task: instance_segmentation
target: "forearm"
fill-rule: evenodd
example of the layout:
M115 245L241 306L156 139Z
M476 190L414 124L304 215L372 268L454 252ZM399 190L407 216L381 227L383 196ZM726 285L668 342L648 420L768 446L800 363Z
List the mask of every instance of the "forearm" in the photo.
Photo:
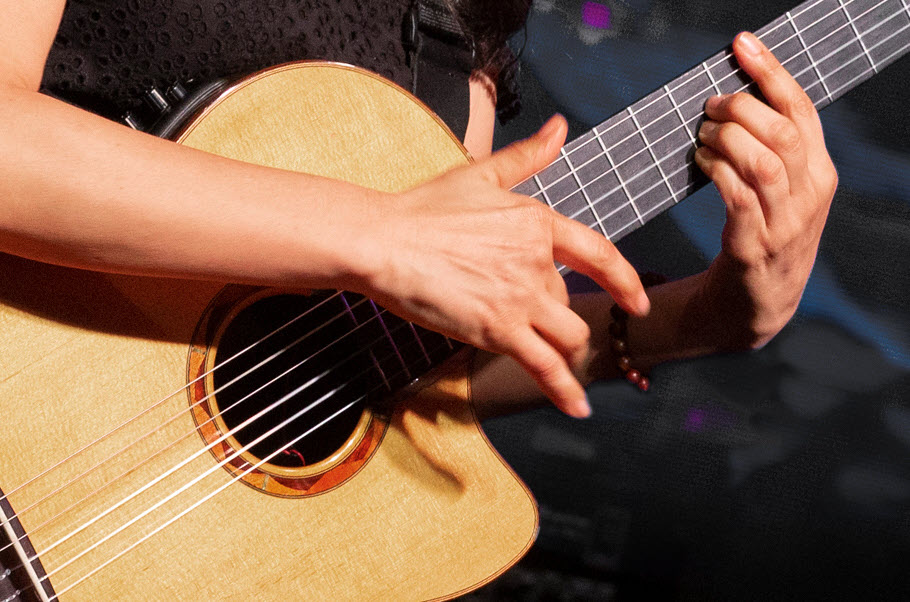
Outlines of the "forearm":
M321 287L350 285L360 278L369 258L357 245L359 230L377 222L369 213L377 209L377 193L341 182L242 163L183 147L131 130L32 91L2 87L0 97L0 251L63 265L106 271L251 283Z
M737 347L725 334L725 328L711 320L708 314L710 304L704 300L706 272L683 279L649 288L648 292L652 309L645 317L629 317L627 351L634 368L646 371L663 362L702 356ZM472 378L472 393L480 415L485 418L546 405L546 401L535 387L533 381L524 377L521 368L507 357L480 352L475 360ZM573 368L581 383L587 385L595 381L623 377L615 363L612 338L609 333L613 300L606 292L572 296L571 306L587 323L591 331L589 351L585 359Z

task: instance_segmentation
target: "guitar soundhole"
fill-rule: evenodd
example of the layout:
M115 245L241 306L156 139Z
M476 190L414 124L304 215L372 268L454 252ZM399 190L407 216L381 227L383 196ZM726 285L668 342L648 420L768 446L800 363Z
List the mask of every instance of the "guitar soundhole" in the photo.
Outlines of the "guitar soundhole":
M256 489L278 496L297 497L322 493L337 486L354 475L369 461L384 435L397 396L438 363L452 356L460 348L444 337L419 328L387 312L362 296L326 290L305 296L241 286L227 286L214 299L200 319L189 350L187 377L190 408L199 434L216 461L235 478Z
M375 389L378 381L374 369L351 320L340 303L329 303L319 306L327 294L317 296L277 295L258 300L238 312L226 326L218 341L213 383L221 418L239 445L259 459L267 459L269 464L290 468L313 464L329 458L348 440L358 423L371 389Z

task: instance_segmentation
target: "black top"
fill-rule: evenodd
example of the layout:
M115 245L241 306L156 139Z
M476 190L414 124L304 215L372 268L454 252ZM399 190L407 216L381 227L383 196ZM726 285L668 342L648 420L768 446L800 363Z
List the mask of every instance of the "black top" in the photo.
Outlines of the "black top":
M69 0L47 62L42 83L43 90L71 103L115 120L128 110L139 109L144 92L154 85L163 89L175 81L205 81L248 74L273 65L293 60L314 59L344 62L367 68L410 90L412 77L402 39L402 27L411 2L404 0Z

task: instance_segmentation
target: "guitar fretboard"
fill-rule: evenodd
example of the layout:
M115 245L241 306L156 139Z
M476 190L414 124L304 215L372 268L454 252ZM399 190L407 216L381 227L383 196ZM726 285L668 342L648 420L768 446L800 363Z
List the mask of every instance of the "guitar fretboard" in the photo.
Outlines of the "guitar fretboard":
M717 54L566 145L556 161L512 190L544 201L560 213L588 225L615 242L709 183L693 161L698 129L704 119L703 108L708 97L742 91L759 95L756 85L739 68L730 48ZM756 32L807 93L820 110L904 55L910 48L910 0L808 0Z

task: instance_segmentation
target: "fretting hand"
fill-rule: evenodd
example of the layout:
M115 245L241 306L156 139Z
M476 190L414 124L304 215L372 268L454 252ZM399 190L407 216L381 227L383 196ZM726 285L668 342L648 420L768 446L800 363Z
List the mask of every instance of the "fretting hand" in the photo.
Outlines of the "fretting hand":
M706 105L707 120L698 135L705 146L696 152L696 162L715 183L726 205L727 219L722 238L722 250L705 275L702 301L707 313L728 340L722 342L728 348L761 347L783 327L795 311L812 268L838 177L826 150L819 117L810 98L770 52L752 34L743 33L734 42L734 51L742 69L757 82L768 104L744 93L711 98Z
M379 258L364 291L396 314L483 349L511 356L526 370L555 405L570 415L581 417L590 414L584 391L570 368L588 352L589 326L568 307L568 293L553 261L561 262L593 278L633 314L647 313L649 303L635 271L605 238L579 223L562 216L538 201L507 191L554 160L566 138L566 123L558 116L547 123L535 136L507 147L475 165L452 171L426 184L387 200L375 240L384 245L381 250L373 249Z

